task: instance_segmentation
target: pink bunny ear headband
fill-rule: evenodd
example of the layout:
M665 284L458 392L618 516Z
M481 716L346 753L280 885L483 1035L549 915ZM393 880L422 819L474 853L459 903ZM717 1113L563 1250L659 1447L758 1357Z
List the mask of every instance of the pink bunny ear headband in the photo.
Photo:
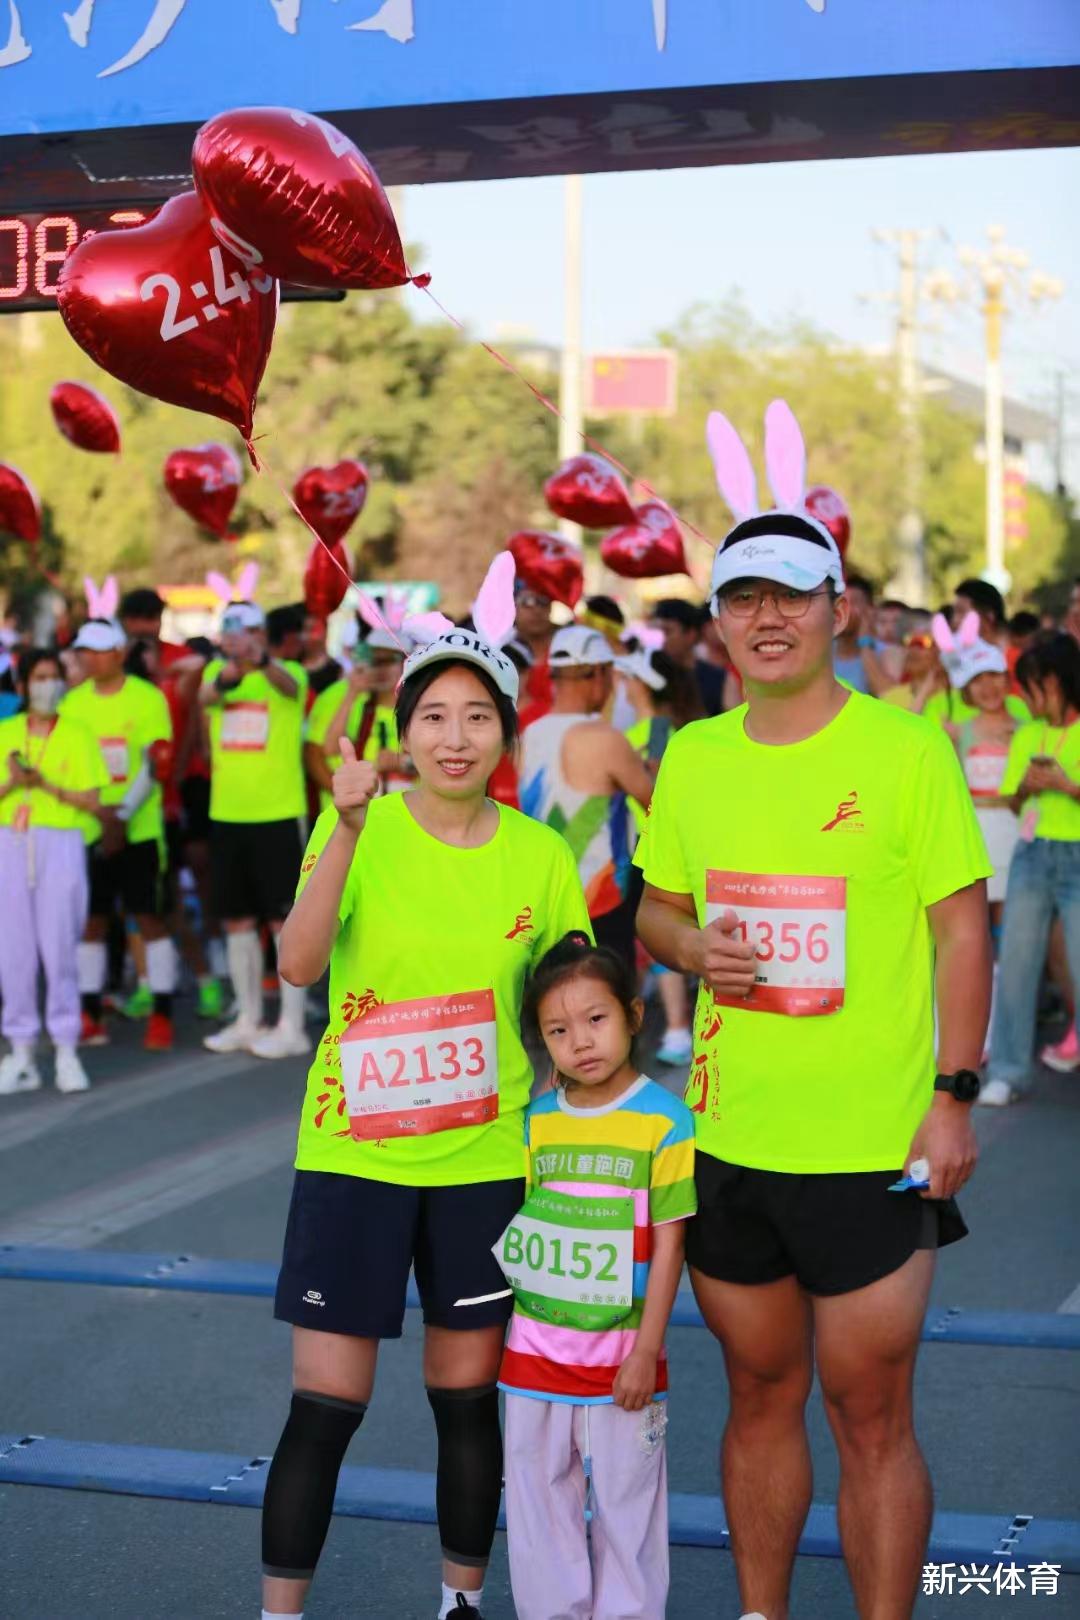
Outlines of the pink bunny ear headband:
M502 693L516 703L520 686L517 667L498 650L511 635L515 620L514 587L516 568L512 554L503 550L492 561L471 610L476 631L458 628L444 615L437 613L403 617L396 627L364 593L359 594L359 610L367 623L390 634L407 655L402 680L433 663L456 659L475 664L487 673ZM418 645L411 651L402 638L406 636Z
M251 603L254 597L260 572L258 563L252 561L245 564L238 573L234 582L230 582L224 575L214 570L208 571L205 577L206 584L226 607L236 602Z
M84 591L90 618L79 631L72 645L75 650L101 652L118 650L126 645L126 635L115 617L119 602L119 590L115 576L109 575L99 589L90 577L84 578Z
M973 611L966 614L955 636L943 614L939 613L934 615L931 626L933 638L941 653L942 663L949 675L951 685L960 690L973 676L969 671L972 666L972 656L982 645L979 638L980 622L978 615ZM983 672L981 668L976 668L975 673Z
M89 616L94 619L102 619L111 620L115 617L119 603L119 589L115 576L109 575L103 582L99 589L91 577L85 577L83 583Z
M804 591L814 590L829 580L839 594L845 589L841 555L829 531L804 508L806 455L801 428L786 401L773 400L765 412L765 456L769 484L778 509L763 512L758 500L756 478L748 452L736 429L721 412L711 412L707 420L706 437L719 488L737 521L717 550L712 569L710 592L715 607L716 592L736 579L761 578Z

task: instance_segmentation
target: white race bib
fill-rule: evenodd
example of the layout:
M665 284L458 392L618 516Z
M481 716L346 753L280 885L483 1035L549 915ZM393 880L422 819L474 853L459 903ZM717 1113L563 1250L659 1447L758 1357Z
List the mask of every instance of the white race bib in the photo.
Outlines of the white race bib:
M220 746L224 751L266 751L269 734L269 709L267 703L253 702L237 702L226 705L223 710L220 732Z
M1004 777L1009 750L1006 745L996 744L974 745L967 753L964 766L966 779L973 798L986 797L998 797Z
M633 1306L634 1238L633 1196L618 1193L579 1195L540 1188L533 1192L492 1250L526 1314L588 1331L607 1330L629 1314Z
M129 768L129 752L127 738L102 737L100 741L100 749L109 778L110 784L115 785L123 783L127 780Z
M497 1034L493 991L485 990L378 1005L351 1024L340 1038L343 1086L353 1139L362 1141L427 1134L488 1123L499 1116Z
M739 919L738 935L756 947L756 985L748 998L714 996L717 1004L791 1016L812 1016L837 1012L843 1007L845 982L846 878L796 875L769 875L710 870L706 873L706 916L709 923L731 909Z

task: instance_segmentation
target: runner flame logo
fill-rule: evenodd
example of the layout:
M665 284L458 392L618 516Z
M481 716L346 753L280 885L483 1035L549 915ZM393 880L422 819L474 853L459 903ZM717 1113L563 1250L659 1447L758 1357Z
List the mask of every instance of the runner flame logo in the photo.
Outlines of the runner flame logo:
M862 812L858 805L858 794L855 790L838 804L835 816L821 828L821 832L828 832L845 822L856 821L861 825Z
M506 934L505 938L510 941L520 938L528 938L534 932L534 925L532 921L533 913L531 906L525 906L521 912L516 916L514 925L510 931Z

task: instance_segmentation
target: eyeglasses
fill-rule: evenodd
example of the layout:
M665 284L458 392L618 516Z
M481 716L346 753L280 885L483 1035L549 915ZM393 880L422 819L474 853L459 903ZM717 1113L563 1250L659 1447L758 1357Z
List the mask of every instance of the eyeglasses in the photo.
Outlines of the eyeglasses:
M925 650L931 650L934 645L932 635L921 633L916 633L904 636L903 647Z
M767 599L772 601L780 615L788 620L800 619L806 615L813 599L834 594L829 588L811 591L800 591L792 588L776 585L769 587L738 585L718 592L718 603L736 618L750 618L758 613Z
M516 600L519 607L540 609L550 607L551 599L539 594L530 592L520 592Z

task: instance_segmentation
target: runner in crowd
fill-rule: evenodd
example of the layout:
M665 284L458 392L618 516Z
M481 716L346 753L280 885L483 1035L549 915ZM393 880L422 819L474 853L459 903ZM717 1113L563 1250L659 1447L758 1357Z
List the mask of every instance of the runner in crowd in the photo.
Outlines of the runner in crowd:
M880 695L892 684L891 676L883 667L878 656L878 641L874 632L875 616L872 582L862 576L849 572L846 576L846 596L848 619L846 626L835 638L833 664L836 677L853 690L866 695Z
M551 615L552 599L518 579L515 586L515 624L513 637L509 644L525 659L528 669L521 702L522 726L550 710L553 696L548 665L548 656L555 629Z
M491 1248L521 1205L523 1120L532 1077L519 1029L527 971L566 932L587 926L586 908L570 850L552 831L484 797L487 779L516 734L517 672L510 661L471 632L453 628L409 657L396 705L398 731L416 766L418 785L404 794L377 796L378 774L343 737L332 810L321 815L305 856L298 898L280 939L281 970L296 987L315 983L330 962L330 1022L309 1075L275 1315L293 1324L293 1403L268 1476L263 1513L264 1615L299 1615L328 1529L340 1461L372 1398L379 1342L401 1336L410 1266L421 1294L425 1326L424 1381L438 1436L437 1510L444 1563L440 1617L478 1614L500 1499L502 1455L496 1383L511 1301Z
M660 631L665 639L663 649L675 664L694 676L700 699L699 715L713 716L723 712L725 681L725 671L721 666L699 656L698 650L705 614L703 608L679 598L663 598L653 605L649 626Z
M899 684L886 689L881 695L883 701L920 715L935 692L949 690L949 680L940 658L940 653L932 633L930 613L913 609L909 614L902 644L904 656Z
M888 682L893 684L902 678L901 673L905 659L905 637L911 627L911 611L906 603L898 598L889 597L882 600L876 606L873 616L873 628L875 640L875 649L881 669Z
M107 935L118 901L127 920L133 921L143 942L151 1007L144 1040L146 1050L167 1051L173 1046L172 1000L177 980L177 952L167 927L166 862L162 783L170 777L172 757L172 723L166 697L151 683L125 673L126 637L120 624L111 618L91 618L82 626L73 644L85 679L62 699L61 715L84 725L97 740L109 779L102 791L89 858L90 882L89 915L78 953L79 982L82 993L82 1041L89 1046L108 1043L102 1003L107 974Z
M598 632L579 624L561 628L552 639L549 661L555 696L552 712L528 725L523 734L519 796L524 813L562 833L578 866L597 940L631 961L634 953L634 921L639 893L630 859L637 835L627 807L630 798L647 808L653 785L647 769L623 734L599 717L612 695L614 658L606 638Z
M265 616L265 643L271 658L282 663L292 663L302 668L302 661L304 650L304 630L306 615L303 604L293 603L271 609Z
M403 772L394 718L394 695L405 659L402 647L387 630L372 629L356 648L356 661L348 676L325 688L313 705L305 726L304 762L308 777L320 790L320 807L325 810L332 802L332 777L341 762L340 739L348 735L357 757L374 763L385 785L388 778L400 779Z
M518 1620L551 1620L551 1616L632 1616L658 1620L665 1614L669 1564L665 1430L668 1374L664 1337L683 1268L685 1221L696 1212L693 1118L686 1106L638 1070L632 1050L644 1013L628 963L580 934L570 934L543 957L527 990L525 1028L544 1039L556 1083L531 1105L526 1121L526 1200L496 1249L516 1299L498 1383L506 1393L506 1505L511 1580Z
M0 1094L36 1090L42 1083L34 1052L42 1026L38 998L39 961L45 975L45 1025L55 1050L55 1086L62 1092L85 1091L90 1084L75 1049L81 1032L77 953L87 917L88 891L85 840L108 778L98 742L84 726L57 713L66 687L58 656L43 648L24 652L18 667L17 693L27 704L26 711L0 721L0 893L3 897L4 921L0 931L0 994L3 1032L12 1049L0 1062Z
M833 673L833 641L849 624L841 558L826 528L800 511L805 452L791 412L775 403L767 415L767 460L779 511L760 512L749 455L723 417L709 422L720 485L737 517L712 567L713 608L747 693L747 707L683 730L668 745L639 857L647 883L637 926L652 955L701 981L688 1101L696 1115L699 1214L688 1230L687 1257L702 1314L724 1349L731 1409L722 1449L723 1493L744 1609L769 1620L787 1620L793 1562L812 1496L805 1409L816 1368L840 1459L839 1529L860 1615L899 1617L912 1613L931 1522L931 1486L912 1425L912 1377L937 1249L966 1231L953 1200L976 1163L970 1108L986 1028L991 972L984 880L990 870L956 754L937 728L840 686ZM925 1192L888 1190L920 1158L931 1167ZM939 1026L937 1078L934 1053L934 982Z
M302 634L302 663L308 678L309 692L313 700L329 687L341 679L345 672L343 666L329 654L327 647L327 625L326 620L305 610Z
M1055 911L1061 918L1072 985L1080 982L1080 648L1071 636L1059 634L1039 642L1021 658L1016 671L1035 719L1014 733L999 793L1021 819L1005 897L998 992L992 1029L989 1070L978 1101L984 1105L1003 1106L1030 1091L1038 991ZM1072 1069L1080 1065L1074 1021L1062 1049L1049 1048L1041 1055L1053 1068Z
M283 663L269 655L263 610L251 603L234 603L224 610L221 625L222 659L212 661L204 671L199 700L208 719L211 754L211 849L215 894L225 930L227 958L237 1005L236 1019L203 1042L213 1052L248 1050L267 1060L305 1054L311 1047L304 1027L305 993L281 980L279 1022L273 1030L263 1028L263 952L256 925L264 921L277 936L289 910L302 855L301 821L306 811L301 744L307 678L299 663Z
M654 782L671 735L697 715L697 697L691 674L673 663L663 650L645 645L615 661L628 704L638 717L626 732L627 740L644 761ZM664 1017L664 1029L656 1055L659 1063L676 1066L689 1063L692 1053L688 986L684 976L654 962L647 969L656 986ZM640 834L645 827L646 813L633 798L628 803Z

